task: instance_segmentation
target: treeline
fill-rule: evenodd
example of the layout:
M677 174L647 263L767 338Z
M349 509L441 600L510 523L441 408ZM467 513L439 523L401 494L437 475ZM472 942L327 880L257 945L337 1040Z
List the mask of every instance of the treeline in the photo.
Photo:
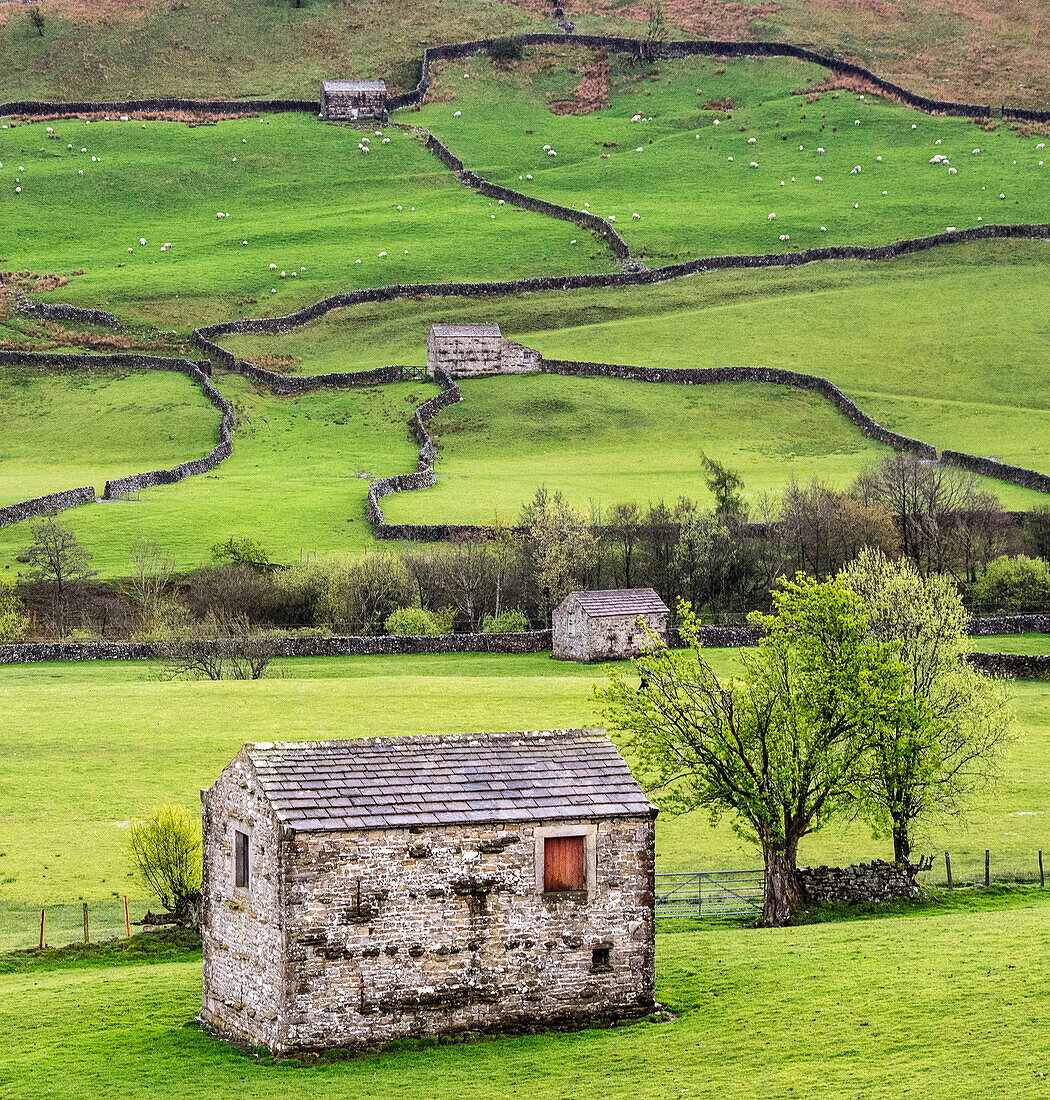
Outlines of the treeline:
M714 508L686 499L617 505L604 512L573 507L558 493L541 488L522 509L516 524L493 529L484 537L452 543L405 546L284 566L271 561L262 546L251 538L230 538L214 547L211 562L187 574L176 575L163 547L146 542L135 545L124 580L101 584L90 566L90 553L59 520L51 516L31 524L33 540L19 558L29 567L16 588L0 589L0 637L160 637L238 622L246 630L309 630L354 634L387 633L409 634L518 630L549 625L551 611L570 590L652 586L672 608L683 598L708 622L739 621L751 610L768 610L776 579L802 572L817 579L835 575L867 547L912 563L921 575L945 575L953 580L974 612L1046 611L1050 606L1050 507L1026 513L1021 524L969 473L898 454L865 472L845 491L816 480L746 506L740 477L713 459L703 458Z

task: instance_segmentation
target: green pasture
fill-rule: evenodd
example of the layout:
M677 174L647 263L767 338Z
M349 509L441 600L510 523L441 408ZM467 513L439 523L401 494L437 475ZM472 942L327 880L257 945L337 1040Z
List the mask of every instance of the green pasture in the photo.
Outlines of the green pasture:
M1044 365L1050 348L1041 304L1050 292L1050 242L981 242L949 247L889 262L834 262L794 269L717 272L652 286L498 298L479 303L466 299L410 301L340 310L283 337L253 334L223 336L222 343L240 357L285 356L291 372L320 373L397 362L424 363L426 334L433 322L496 321L510 337L540 350L546 357L664 367L701 368L735 365L785 368L828 377L884 426L944 448L997 456L1016 464L1050 472L1044 440L1050 437L1050 385ZM793 430L775 411L811 398L803 394L745 409L731 397L737 385L714 386L705 390L623 383L637 388L639 409L663 408L667 401L706 402L716 415L672 442L680 454L706 430L724 433L733 450L753 434L755 418L767 417L770 436ZM539 459L530 452L531 422L510 425L519 448L512 462L497 465L498 476L515 480L520 462ZM486 386L507 384L508 400L521 400L540 380L511 379L472 384L463 391L483 399ZM999 482L988 482L1006 506L1024 508L1043 501L1041 495ZM642 433L616 461L616 469L648 449L650 461L667 461ZM572 465L542 478L553 489L591 462L587 452L574 455ZM422 506L427 494L413 493L387 502L402 517ZM484 419L473 396L443 417ZM838 441L859 439L864 449L874 446L835 414ZM466 453L475 433L465 431L444 441L445 447ZM582 498L616 485L607 469ZM779 459L758 476L786 481ZM561 378L567 394L594 382ZM586 426L597 416L597 409L576 410ZM666 481L657 495L674 496L678 488ZM660 425L649 424L657 440L667 438ZM453 472L439 456L438 475ZM589 444L604 448L605 430Z
M1050 654L1050 634L1016 634L972 638L972 646L974 650L988 652L1033 655Z
M654 266L691 256L792 251L832 244L877 244L982 224L1046 221L1050 207L1050 161L1038 135L1023 137L1004 125L988 133L964 118L933 117L874 96L830 91L811 103L796 94L824 81L828 70L791 59L685 59L643 68L611 55L608 107L583 116L552 114L550 103L567 97L576 80L557 51L546 51L550 63L531 78L504 73L485 58L446 63L416 119L441 137L464 163L490 180L563 205L574 205L614 221L633 252ZM733 110L704 109L703 104L730 99ZM571 56L576 69L593 56L579 50ZM936 155L948 156L950 165L928 163Z
M0 975L0 1029L5 1037L0 1086L19 1094L82 1097L86 1088L113 1100L139 1100L142 1096L264 1098L370 1096L378 1100L536 1097L540 1100L662 1100L700 1095L757 1100L803 1100L815 1094L840 1100L880 1100L887 1096L921 1096L930 1100L966 1100L993 1095L1029 1100L1045 1098L1050 1056L1045 1021L1050 1005L1042 964L1050 944L1050 910L1041 891L998 908L994 897L970 909L933 907L895 918L820 924L772 931L717 926L666 931L657 936L657 996L676 1019L573 1033L498 1038L465 1044L395 1050L351 1060L302 1066L261 1062L201 1033L192 1023L200 1002L200 954L181 961L36 970Z
M364 510L369 477L386 476L414 468L418 449L407 428L415 403L435 391L430 383L400 383L348 391L320 391L299 396L277 396L235 375L220 379L221 390L232 402L236 411L233 455L213 470L172 485L144 489L136 500L88 504L61 514L94 557L93 566L104 576L126 576L131 566L130 546L144 536L163 547L181 572L209 560L211 546L232 536L255 538L277 562L290 562L305 554L358 551L372 542ZM29 539L28 522L0 528L0 561L10 563ZM33 450L25 472L52 483L66 470L67 456L51 467L52 452ZM217 439L217 413L198 409L192 396L183 423L195 409L199 432L210 438L188 456L206 452ZM86 455L114 447L97 432L78 445ZM36 419L12 416L24 438L30 438ZM128 391L138 401L151 392L136 379ZM137 461L139 470L158 467L145 451ZM9 493L23 483L21 472L8 478ZM46 428L57 440L68 426L57 423ZM168 375L143 375L149 382ZM75 479L67 487L84 483Z
M542 485L561 490L577 506L593 508L599 519L614 503L666 500L671 504L681 495L711 503L699 452L713 455L741 474L751 495L782 489L792 478L804 483L817 476L845 488L863 468L876 464L890 450L868 439L821 396L787 387L733 382L717 387L658 386L622 380L535 375L505 376L459 383L463 401L440 412L432 423L438 481L436 488L386 497L381 504L389 522L439 522L452 518L466 522L515 522L520 506Z
M0 367L0 506L71 488L93 484L100 496L107 479L174 465L205 455L217 442L220 415L191 380L181 373L162 371L123 373L119 371L51 373L34 368Z
M129 872L122 846L128 823L170 800L198 813L198 790L209 785L244 741L555 728L595 724L599 720L591 688L603 679L600 667L551 661L546 654L526 656L465 654L281 660L266 679L252 682L165 681L150 662L94 662L0 667L0 876L0 949L27 946L38 932L40 905L49 906L48 939L54 944L78 937L83 900L90 903L92 927L115 932L123 921L120 898L127 892L139 916L149 901ZM951 851L956 879L983 877L983 852L990 848L995 874L1034 874L1038 848L1050 852L1044 790L1050 737L1050 683L1018 682L1011 686L1019 733L1009 750L998 787L974 800L969 817L934 823L915 848L922 851ZM726 821L713 829L702 812L683 816L658 819L657 859L661 870L748 868L761 865L757 850L734 833ZM839 822L805 842L802 862L846 863L893 853L888 840L874 839L864 823ZM711 650L711 661L725 674L737 667L740 651ZM1000 640L980 639L983 649Z
M608 269L611 254L595 245L590 255L570 245L565 223L488 201L467 189L403 127L327 124L302 113L224 121L204 128L169 122L63 120L19 125L0 130L0 269L63 273L84 270L51 297L166 326L194 326L234 316L286 313L337 291L395 283L492 279Z

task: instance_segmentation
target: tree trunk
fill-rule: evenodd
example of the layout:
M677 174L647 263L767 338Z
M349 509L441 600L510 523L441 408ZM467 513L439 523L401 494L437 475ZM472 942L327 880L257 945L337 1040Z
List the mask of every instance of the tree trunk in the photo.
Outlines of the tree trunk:
M759 927L777 927L786 925L805 908L803 893L796 866L796 849L793 844L787 852L764 845L765 887L764 905Z
M911 847L908 832L908 824L906 820L893 822L892 833L894 848L894 862L901 865L911 865L910 857Z

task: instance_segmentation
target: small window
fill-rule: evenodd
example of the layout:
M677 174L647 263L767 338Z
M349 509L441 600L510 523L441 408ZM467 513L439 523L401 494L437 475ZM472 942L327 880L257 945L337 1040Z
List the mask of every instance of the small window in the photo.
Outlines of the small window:
M571 891L581 891L586 889L584 835L561 837L547 837L544 841L544 892Z
M241 831L235 831L235 886L247 888L249 884L250 867L249 862L249 836Z
M607 970L611 969L611 948L607 946L592 949L592 959L591 970Z

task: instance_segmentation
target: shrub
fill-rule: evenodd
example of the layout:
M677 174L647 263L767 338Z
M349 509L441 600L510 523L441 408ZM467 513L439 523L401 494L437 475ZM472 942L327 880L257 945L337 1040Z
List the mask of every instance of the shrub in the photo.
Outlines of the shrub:
M21 641L27 633L29 623L12 584L5 578L0 578L0 643Z
M1040 611L1050 608L1050 569L1044 560L1021 555L1016 557L1001 556L990 562L985 573L973 586L972 595L974 606L982 610L1003 612Z
M503 36L493 40L488 49L488 56L495 61L514 61L523 59L524 49L521 40L512 36Z
M414 597L411 580L403 562L397 555L386 553L368 553L356 559L344 559L333 563L317 602L317 619L319 623L349 634L364 634L377 633L387 617L399 608L403 608Z
M387 634L401 636L437 636L451 633L454 616L454 609L448 608L431 611L421 607L403 607L395 611L386 618L384 625Z
M146 821L132 822L128 842L129 853L136 869L146 885L152 890L164 908L175 916L178 922L187 927L200 925L202 904L202 840L200 827L183 808L167 804Z
M528 631L530 627L526 615L518 608L511 610L507 610L496 616L489 615L485 616L482 627L482 633L511 633Z
M214 544L211 549L213 560L221 563L226 562L247 565L259 573L268 573L273 569L266 553L256 541L249 537L231 537L224 541Z

